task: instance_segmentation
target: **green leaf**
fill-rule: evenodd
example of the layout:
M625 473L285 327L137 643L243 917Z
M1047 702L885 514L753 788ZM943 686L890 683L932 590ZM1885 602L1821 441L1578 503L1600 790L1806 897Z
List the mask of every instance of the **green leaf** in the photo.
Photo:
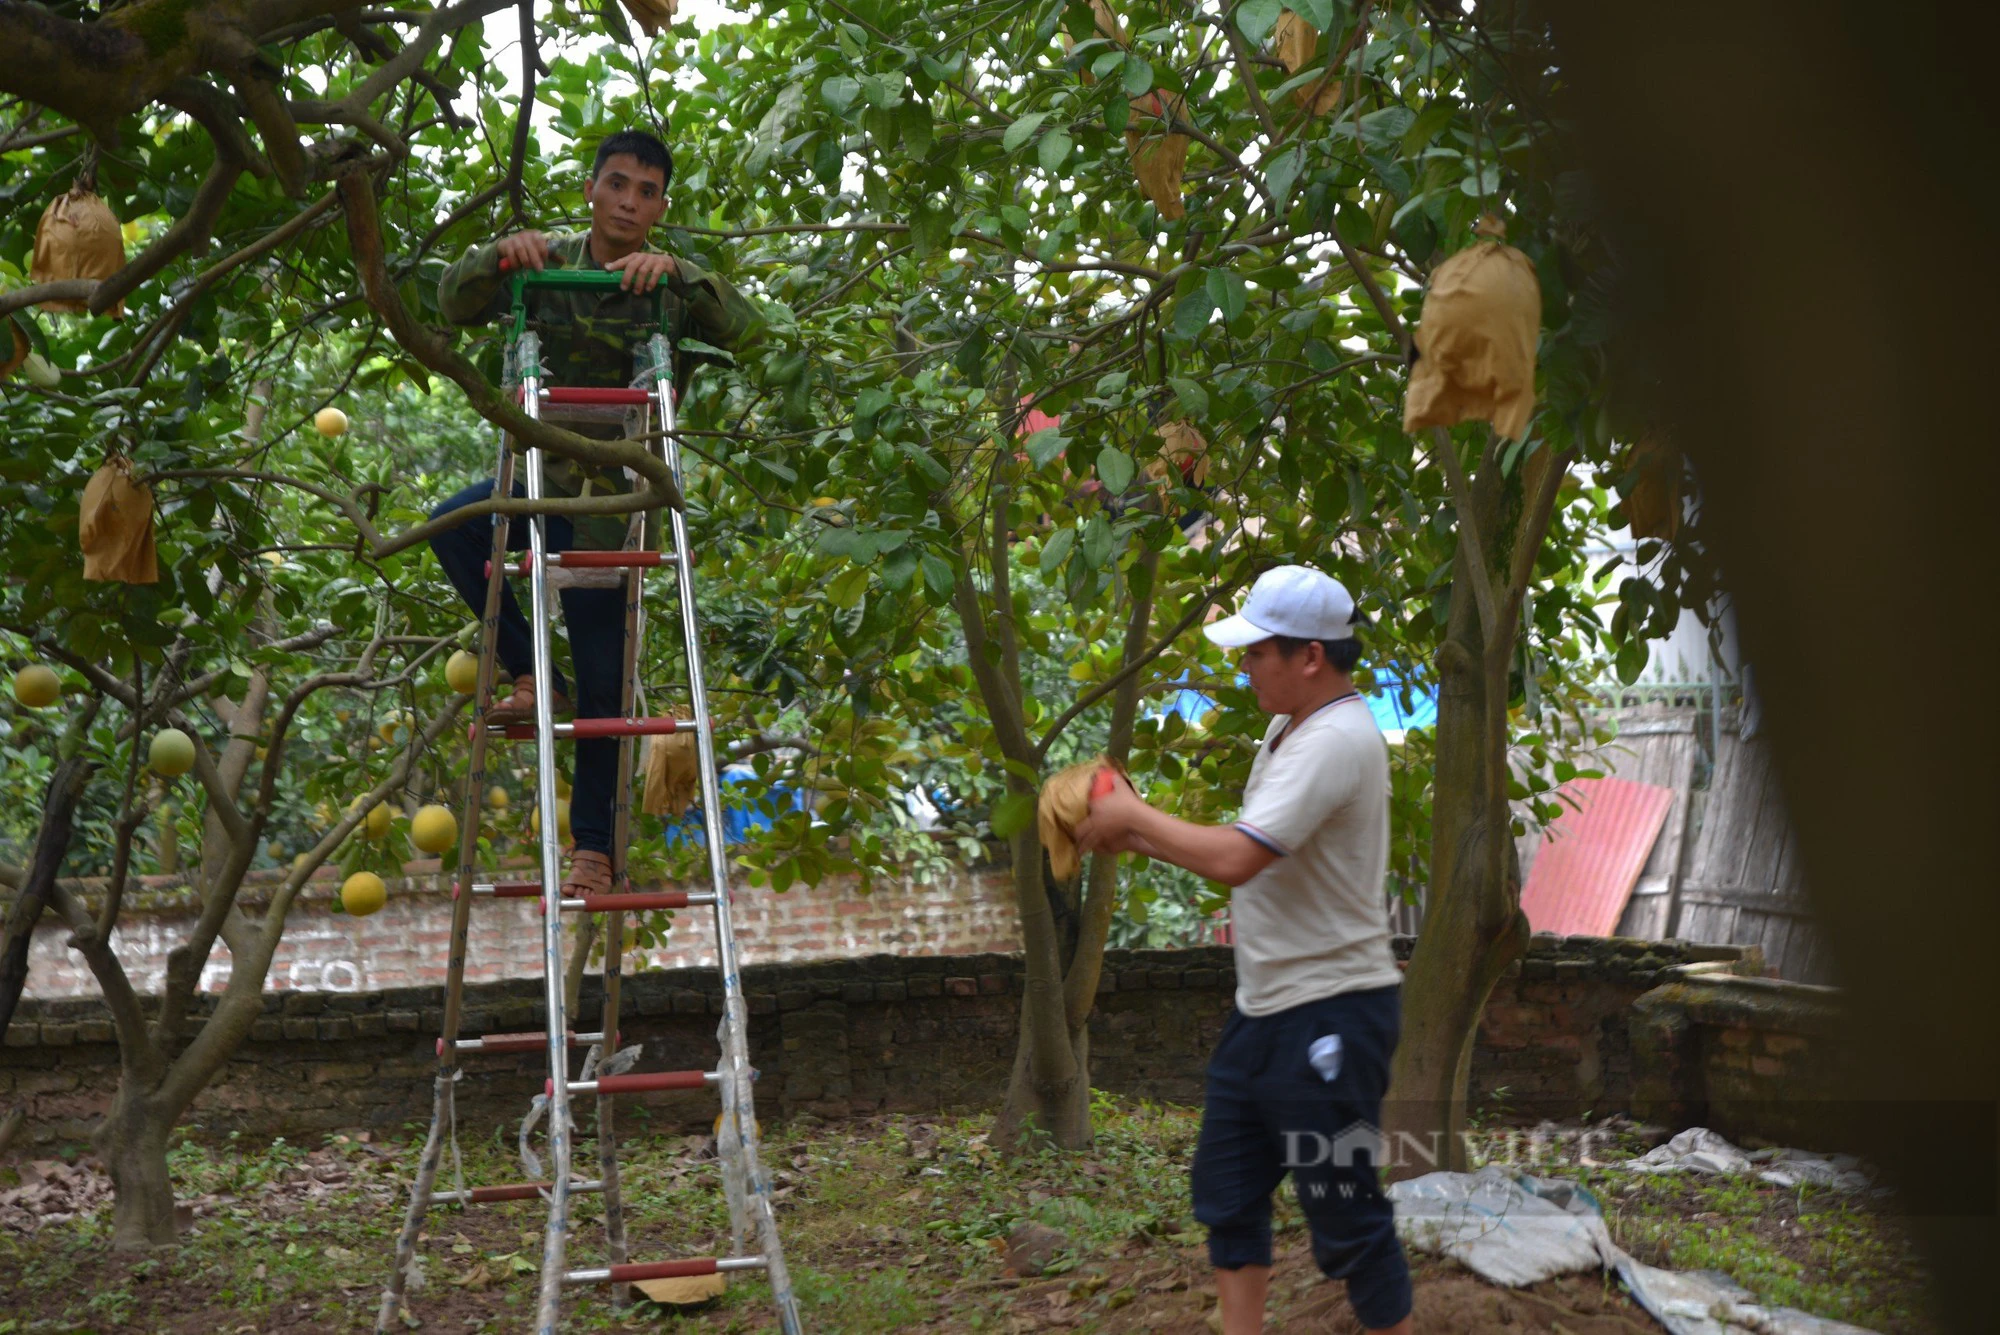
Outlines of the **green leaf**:
M1281 207L1287 202L1292 188L1302 171L1304 164L1304 149L1296 145L1273 156L1266 168L1266 185L1271 195Z
M889 555L882 563L881 576L886 587L900 594L907 589L919 568L919 553L914 549L906 547Z
M1108 518L1101 512L1092 517L1085 527L1081 538L1081 554L1086 565L1092 569L1100 569L1110 560L1113 543L1113 535Z
M1038 160L1044 171L1054 174L1068 157L1074 146L1074 141L1068 133L1062 130L1053 130L1042 138L1038 146Z
M1173 321L1173 333L1184 342L1194 340L1205 328L1216 307L1216 303L1206 288L1197 288L1182 298L1177 305Z
M844 114L860 95L862 88L860 81L850 76L841 75L830 77L823 81L820 89L823 100L836 114Z
M1308 23L1324 34L1335 27L1336 9L1334 0L1293 0L1291 7Z
M926 585L940 605L949 601L956 581L950 563L932 553L924 553L920 559L920 565Z
M1024 448L1031 462L1037 469L1045 467L1054 459L1063 453L1070 441L1057 427L1039 429L1025 439Z
M1172 376L1168 381L1185 415L1192 420L1205 419L1209 411L1209 396L1207 390L1194 380L1184 377Z
M1027 829L1036 816L1036 793L1010 790L994 804L990 818L990 825L995 835L1001 838L1010 838Z
M1128 97L1138 97L1150 90L1154 84L1154 73L1151 63L1136 55L1127 54L1123 63L1123 86Z
M1048 112L1036 112L1019 118L1012 122L1003 134L1002 143L1004 149L1010 153L1019 149L1035 135L1048 116Z
M1635 637L1626 641L1619 649L1616 661L1617 674L1621 683L1628 686L1635 683L1646 667L1649 659L1648 647L1645 641Z
M1262 44L1273 30L1284 7L1280 0L1245 0L1236 10L1235 21L1238 28L1249 42L1256 46Z
M1482 165L1477 174L1469 174L1459 182L1462 193L1474 198L1481 198L1498 193L1500 186L1500 166L1496 163L1489 162Z
M1077 534L1073 527L1065 527L1056 531L1049 539L1041 553L1039 567L1044 573L1054 573L1070 555L1075 544Z
M1122 494L1131 483L1136 470L1133 460L1124 452L1112 446L1105 446L1098 454L1096 464L1098 475L1113 495Z
M950 472L927 448L911 443L905 443L902 447L903 453L914 464L925 479L934 487L944 487L950 482Z
M1211 269L1206 273L1205 286L1207 294L1216 308L1222 310L1227 321L1233 321L1242 315L1247 305L1247 289L1243 278L1232 270Z

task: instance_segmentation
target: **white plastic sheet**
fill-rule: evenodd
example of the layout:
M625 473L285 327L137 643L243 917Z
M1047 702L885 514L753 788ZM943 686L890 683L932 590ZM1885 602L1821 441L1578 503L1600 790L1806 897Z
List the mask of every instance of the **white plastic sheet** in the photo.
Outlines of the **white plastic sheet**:
M1871 1178L1861 1161L1850 1155L1823 1156L1788 1147L1745 1152L1711 1129L1696 1127L1684 1130L1665 1143L1621 1166L1630 1171L1652 1173L1696 1172L1721 1175L1757 1173L1759 1180L1789 1188L1805 1184L1844 1190L1865 1190L1871 1186Z
M1863 1328L1785 1308L1759 1306L1749 1292L1717 1272L1674 1272L1639 1263L1612 1242L1592 1193L1577 1184L1512 1174L1495 1164L1470 1174L1439 1171L1393 1184L1386 1191L1394 1206L1398 1234L1412 1248L1451 1257L1489 1281L1515 1288L1571 1271L1615 1270L1638 1303L1672 1335L1874 1335ZM1694 1128L1648 1154L1644 1169L1637 1160L1626 1166L1644 1171L1748 1172L1760 1161L1706 1129ZM1763 1160L1780 1165L1764 1178L1801 1163L1833 1165L1835 1161L1783 1150L1796 1158Z
M1512 1287L1531 1284L1566 1272L1608 1268L1620 1256L1588 1192L1574 1188L1558 1193L1566 1198L1561 1203L1536 1193L1544 1185L1531 1178L1517 1178L1495 1164L1473 1174L1439 1171L1393 1184L1386 1192L1394 1206L1398 1233L1409 1246L1453 1258L1489 1280Z

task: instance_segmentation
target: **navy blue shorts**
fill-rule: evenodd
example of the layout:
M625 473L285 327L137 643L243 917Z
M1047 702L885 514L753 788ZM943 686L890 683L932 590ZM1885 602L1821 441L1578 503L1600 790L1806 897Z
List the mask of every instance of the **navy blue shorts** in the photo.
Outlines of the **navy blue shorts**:
M1210 1259L1220 1270L1272 1263L1271 1196L1288 1171L1311 1230L1315 1260L1327 1277L1347 1280L1349 1299L1364 1328L1390 1328L1411 1312L1411 1287L1405 1257L1394 1230L1392 1206L1381 1191L1376 1165L1381 1109L1400 1026L1400 988L1393 986L1337 995L1266 1016L1252 1017L1233 1010L1208 1067L1204 1115L1191 1178L1195 1215L1209 1230ZM1326 1037L1339 1036L1339 1062L1331 1080L1324 1076ZM1312 1062L1316 1042L1322 1051L1321 1071Z

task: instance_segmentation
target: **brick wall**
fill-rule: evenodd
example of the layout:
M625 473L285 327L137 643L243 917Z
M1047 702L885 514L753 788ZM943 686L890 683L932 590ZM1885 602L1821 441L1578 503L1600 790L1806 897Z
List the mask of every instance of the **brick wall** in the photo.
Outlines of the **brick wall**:
M991 954L875 957L753 965L745 970L760 1107L769 1115L990 1108L1000 1100L1011 1067L1020 1001L1019 957ZM249 1040L197 1103L191 1118L204 1134L300 1135L337 1128L394 1128L428 1119L441 994L432 986L361 993L272 992ZM1732 948L1538 937L1526 959L1497 986L1473 1064L1474 1099L1489 1103L1501 1086L1514 1107L1550 1116L1626 1108L1643 1071L1630 1040L1633 1000L1692 960L1720 958L1755 966ZM1200 1100L1203 1063L1226 1017L1235 976L1228 948L1109 953L1091 1029L1093 1083L1123 1095L1187 1103ZM25 1001L0 1050L0 1106L22 1107L35 1141L79 1139L108 1102L117 1066L109 1023L94 1000ZM665 969L627 979L623 1041L644 1045L643 1069L688 1069L712 1064L721 996L712 970ZM475 1134L516 1120L542 1079L538 1055L467 1057L458 1099L464 1126ZM508 980L468 988L467 1034L526 1030L542 1022L536 981ZM629 1126L703 1125L714 1114L711 1098L667 1094L637 1097Z
M747 960L776 962L873 954L949 955L1013 950L1019 940L1011 889L1004 870L954 871L938 883L881 882L871 895L860 895L851 876L781 894L740 887L733 900L737 935ZM434 872L392 882L387 906L364 919L334 912L338 879L327 871L312 881L295 905L266 985L273 990L360 993L443 982L449 930L450 882ZM116 951L140 993L158 994L169 950L186 940L196 912L192 894L172 878L145 878L113 937ZM536 976L540 969L540 914L532 900L483 900L475 906L468 955L468 979L475 982ZM46 916L33 936L26 996L48 998L94 996L97 988L79 954L67 948L68 928ZM658 967L713 965L713 915L697 908L678 913L668 945L648 952L648 963ZM229 981L228 949L219 942L201 980L203 991L217 992ZM242 901L254 911L265 903L274 879L260 876L246 885Z

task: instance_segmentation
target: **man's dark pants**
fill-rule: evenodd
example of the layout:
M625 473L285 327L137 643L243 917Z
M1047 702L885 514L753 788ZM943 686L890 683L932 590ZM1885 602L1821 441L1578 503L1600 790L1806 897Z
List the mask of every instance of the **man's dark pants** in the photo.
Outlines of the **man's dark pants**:
M565 588L560 594L577 683L574 701L578 717L612 717L622 713L625 646L625 596L622 588ZM610 853L619 741L613 738L572 742L576 752L572 781L571 826L576 848ZM487 582L485 567L490 556L491 528L478 518L438 534L430 542L448 578L475 614L484 610ZM503 585L496 655L507 671L516 676L532 673L532 643L528 625L509 583ZM490 479L467 487L432 510L433 519L490 497L495 483ZM549 551L569 550L573 541L573 526L567 518L550 517L546 524ZM529 518L514 515L509 526L508 550L521 551L529 547ZM524 497L525 490L517 481L512 494ZM568 689L558 670L556 688Z
M1394 1230L1392 1207L1381 1191L1372 1153L1365 1147L1376 1134L1401 1021L1398 986L1335 995L1262 1017L1247 1016L1233 1009L1207 1070L1206 1101L1191 1180L1196 1218L1209 1228L1210 1262L1220 1270L1272 1263L1271 1196L1288 1170L1311 1230L1315 1260L1327 1277L1346 1279L1350 1301L1364 1328L1392 1327L1411 1311L1411 1288L1405 1257ZM1312 1068L1309 1053L1315 1040L1331 1034L1341 1037L1341 1068L1330 1083Z

